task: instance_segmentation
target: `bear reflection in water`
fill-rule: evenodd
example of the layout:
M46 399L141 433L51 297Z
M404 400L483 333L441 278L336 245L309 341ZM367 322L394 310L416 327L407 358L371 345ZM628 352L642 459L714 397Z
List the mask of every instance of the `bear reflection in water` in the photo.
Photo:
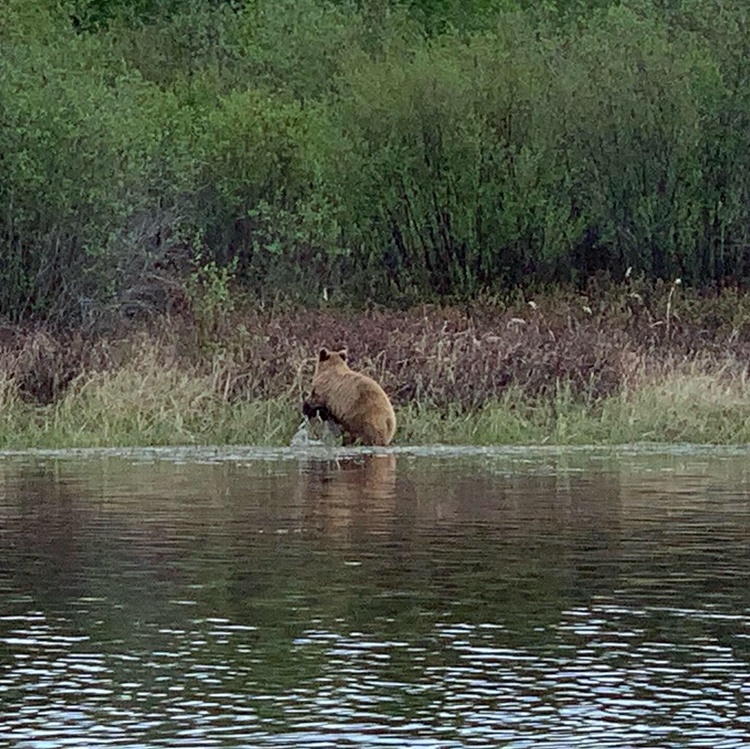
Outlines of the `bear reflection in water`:
M304 488L304 502L306 510L306 525L335 536L343 534L347 536L353 530L385 526L389 527L395 520L396 488L396 468L397 456L393 454L365 454L354 457L343 457L331 460L318 460L306 462L303 469L307 479L300 483Z

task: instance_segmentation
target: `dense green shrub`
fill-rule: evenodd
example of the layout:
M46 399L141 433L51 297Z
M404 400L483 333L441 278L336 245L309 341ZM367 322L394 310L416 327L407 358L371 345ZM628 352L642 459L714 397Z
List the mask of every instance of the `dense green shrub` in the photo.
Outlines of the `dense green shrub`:
M339 111L343 128L356 147L351 165L332 182L344 188L340 200L346 208L345 232L354 246L360 246L372 272L366 275L379 283L390 282L399 293L471 294L492 284L516 284L537 255L561 239L544 231L549 226L554 232L566 222L560 215L561 182L566 178L554 151L558 122L548 115L549 84L543 45L526 46L522 18L507 17L507 24L495 34L479 36L467 42L454 36L393 53L385 60L360 59L345 74ZM385 265L389 276L374 272Z
M362 60L348 72L339 111L355 142L365 144L343 198L353 209L346 228L363 231L362 245L378 255L371 267L391 267L391 279L401 292L410 284L416 293L465 294L532 281L580 280L603 269L621 277L630 268L656 278L683 276L698 284L747 275L747 151L736 150L750 132L716 126L736 106L737 94L725 87L725 73L703 38L691 31L660 24L655 14L615 8L582 28L565 31L530 25L526 14L505 15L496 31L467 39L450 36L385 60ZM720 183L732 181L732 198L721 193Z
M169 290L204 267L230 269L234 284L252 293L281 291L307 299L375 300L387 303L474 295L529 284L585 281L597 272L622 277L628 270L655 278L681 278L698 285L747 281L750 269L750 89L744 63L750 56L750 11L738 0L682 0L558 0L540 4L524 0L376 2L293 0L212 3L207 0L6 0L0 13L0 314L10 319L47 318L75 321L92 311L124 311L137 303L163 310Z
M3 277L0 286L0 310L11 316L59 315L66 319L114 296L117 284L127 284L148 252L148 240L166 228L183 178L174 170L182 161L172 151L171 132L180 115L173 95L156 89L114 55L106 38L75 35L65 19L41 9L23 16L23 24L3 28L0 67L0 258ZM14 1L4 13L12 18L15 9L26 10L30 4Z

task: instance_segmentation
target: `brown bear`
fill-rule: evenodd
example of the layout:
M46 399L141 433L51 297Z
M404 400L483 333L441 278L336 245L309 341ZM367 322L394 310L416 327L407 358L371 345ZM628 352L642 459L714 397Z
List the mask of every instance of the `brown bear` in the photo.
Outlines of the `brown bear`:
M373 379L348 367L346 350L331 352L324 348L320 350L312 383L312 389L309 399L304 402L302 408L304 415L309 418L314 416L334 421L343 429L345 445L358 441L366 445L386 446L391 442L396 428L395 414L391 403L381 386Z

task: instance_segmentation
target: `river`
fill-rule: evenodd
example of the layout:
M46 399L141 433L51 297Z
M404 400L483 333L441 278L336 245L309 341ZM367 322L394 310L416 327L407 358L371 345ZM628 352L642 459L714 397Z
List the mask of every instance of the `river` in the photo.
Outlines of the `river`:
M747 448L647 447L595 448L408 448L381 450L206 448L0 453L0 745L17 748L98 747L556 747L746 747L750 742L750 452Z

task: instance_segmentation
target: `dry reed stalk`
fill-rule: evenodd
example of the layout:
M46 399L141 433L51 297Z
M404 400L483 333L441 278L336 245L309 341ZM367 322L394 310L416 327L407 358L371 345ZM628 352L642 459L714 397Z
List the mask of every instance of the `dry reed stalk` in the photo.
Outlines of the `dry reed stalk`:
M405 311L373 310L355 313L332 309L309 310L299 309L234 311L221 321L221 338L201 338L187 320L153 323L146 329L89 338L77 333L20 329L0 339L0 371L29 402L54 403L80 378L132 368L153 387L155 370L186 372L222 403L232 404L279 398L297 404L309 384L315 352L322 346L347 346L357 367L379 379L397 405L421 402L443 409L475 410L513 391L531 399L553 398L562 385L576 398L589 402L631 390L685 362L713 362L717 373L722 362L745 373L750 356L750 301L735 294L703 300L681 291L679 318L675 313L675 283L668 289L608 289L596 297L570 293L536 298L532 306L519 299L511 304L482 302L465 309L424 306Z

